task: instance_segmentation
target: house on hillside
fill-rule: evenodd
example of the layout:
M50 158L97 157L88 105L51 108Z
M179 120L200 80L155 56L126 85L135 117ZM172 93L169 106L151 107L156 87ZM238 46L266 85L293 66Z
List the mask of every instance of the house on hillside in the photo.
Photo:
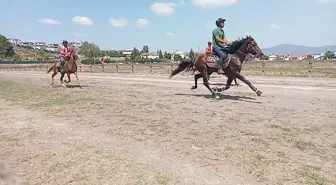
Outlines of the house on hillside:
M34 45L34 43L32 42L22 42L21 46L26 47L33 47Z
M35 42L33 46L34 50L35 49L41 50L46 49L47 46L45 42Z
M60 44L48 44L46 48L46 50L54 52L58 52L60 47Z
M150 52L148 53L144 53L140 54L141 59L158 59L159 58L159 54Z
M69 42L68 45L68 47L74 48L78 48L82 46L82 44L78 42Z
M123 50L119 50L119 52L122 52L120 53L127 56L131 56L131 55L133 51L133 49L127 49Z
M8 40L11 44L15 46L23 44L21 43L23 42L19 39L16 39L10 38Z

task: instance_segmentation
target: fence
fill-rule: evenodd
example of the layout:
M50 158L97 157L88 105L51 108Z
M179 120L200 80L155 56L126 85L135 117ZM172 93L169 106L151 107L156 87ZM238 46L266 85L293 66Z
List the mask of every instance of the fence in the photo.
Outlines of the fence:
M320 60L318 61L251 61L247 62L243 69L241 73L245 75L268 76L288 76L305 77L309 76L316 77L336 77L336 60ZM78 71L83 72L87 72L98 73L102 72L109 73L120 73L151 74L166 74L171 72L179 64L173 63L153 63L149 64L113 64L91 65L78 65ZM43 64L0 64L0 70L5 71L47 71L51 65Z

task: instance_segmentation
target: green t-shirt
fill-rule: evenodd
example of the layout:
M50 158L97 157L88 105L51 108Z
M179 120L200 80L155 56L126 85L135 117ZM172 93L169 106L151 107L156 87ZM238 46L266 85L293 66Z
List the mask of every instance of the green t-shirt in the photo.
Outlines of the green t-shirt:
M221 39L224 39L225 35L224 30L222 28L218 27L217 27L213 30L212 35L212 40L213 40L212 44L213 46L217 46L221 44L221 43L216 40L216 36L218 35Z

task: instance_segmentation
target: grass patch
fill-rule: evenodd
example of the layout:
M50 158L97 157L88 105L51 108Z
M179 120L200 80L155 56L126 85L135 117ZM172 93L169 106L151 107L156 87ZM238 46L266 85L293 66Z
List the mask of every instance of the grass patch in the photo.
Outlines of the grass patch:
M46 107L67 105L76 104L90 103L94 101L94 98L89 96L85 92L81 91L77 91L73 89L65 89L61 90L57 89L53 89L48 87L37 86L33 85L20 83L4 79L0 79L0 97L7 101L12 103L26 106L35 108L38 107Z
M323 175L317 168L310 168L306 170L305 175L305 180L306 184L311 185L330 185L330 181L324 176Z

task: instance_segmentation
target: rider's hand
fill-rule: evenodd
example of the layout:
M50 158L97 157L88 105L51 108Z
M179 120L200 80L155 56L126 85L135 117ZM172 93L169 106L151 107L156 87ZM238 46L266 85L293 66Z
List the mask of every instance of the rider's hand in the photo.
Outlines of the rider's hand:
M227 44L227 45L231 46L232 44L232 43L228 41Z

